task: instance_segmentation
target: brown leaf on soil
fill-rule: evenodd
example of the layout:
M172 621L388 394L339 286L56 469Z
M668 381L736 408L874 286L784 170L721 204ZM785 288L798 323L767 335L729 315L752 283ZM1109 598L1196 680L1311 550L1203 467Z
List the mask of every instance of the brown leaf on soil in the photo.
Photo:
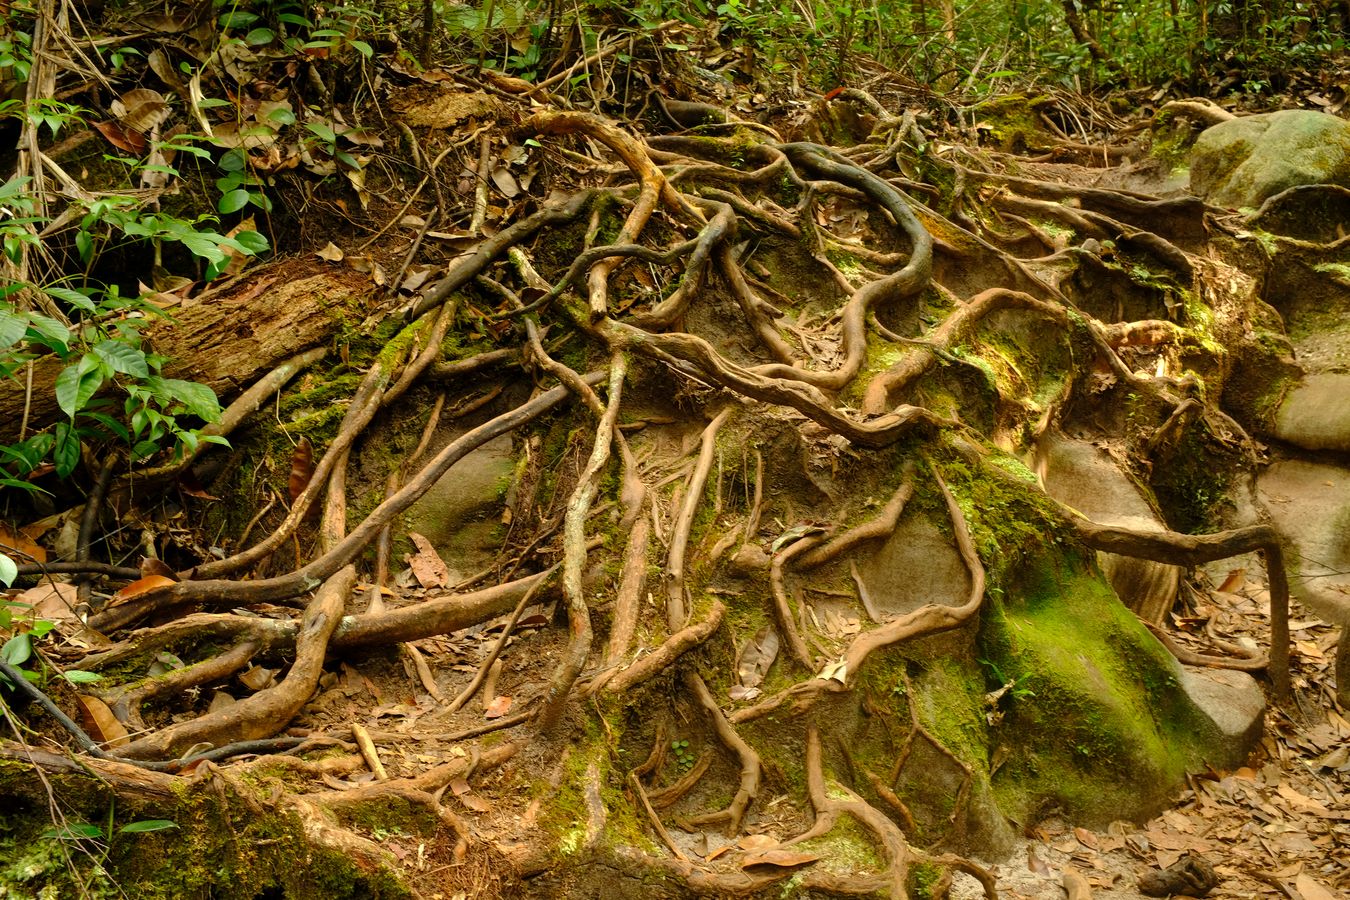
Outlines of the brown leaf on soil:
M313 447L307 436L302 436L293 451L291 467L288 484L289 499L293 503L308 486L314 470Z
M742 849L748 851L753 851L764 850L778 845L778 840L767 834L750 834L738 841L738 846Z
M1035 874L1045 877L1049 877L1051 873L1049 865L1036 854L1034 848L1028 846L1027 851L1027 859L1028 869Z
M1317 881L1305 873L1300 873L1295 880L1295 887L1305 900L1334 900L1335 895Z
M107 747L116 747L129 743L130 739L128 732L116 718L107 704L98 698L77 694L76 698L79 709L79 715L82 725L91 738Z
M448 568L428 539L419 533L410 532L408 536L418 551L407 559L420 585L425 588L440 587L447 585L449 581Z
M1241 567L1230 570L1222 583L1216 590L1223 593L1235 593L1245 583L1246 569Z
M748 854L742 861L740 866L744 869L759 866L769 866L781 868L792 868L815 862L820 858L818 855L805 852L779 848L766 850L756 853Z
M15 597L13 602L31 605L35 617L54 620L71 618L74 614L73 609L77 601L78 593L76 586L71 584L48 582L27 590Z
M139 157L144 153L147 147L147 143L143 135L117 121L113 120L106 122L97 122L91 123L92 127L105 137L115 148Z
M492 811L493 805L487 800L473 793L467 793L457 798L462 804L472 811L480 813L486 813Z
M743 646L737 660L737 682L747 688L757 687L761 683L778 655L780 643L776 630L772 626L765 625Z
M179 580L174 570L161 560L151 557L143 557L140 562L139 567L142 577L157 575L176 581Z
M47 551L24 533L12 529L6 524L0 522L0 549L8 549L39 563L47 562Z
M495 719L505 715L510 708L513 702L511 696L499 695L491 702L485 713L485 718L490 719Z
M129 584L117 592L114 596L114 600L120 602L136 598L152 591L173 585L175 581L170 578L159 575L150 575L137 580Z

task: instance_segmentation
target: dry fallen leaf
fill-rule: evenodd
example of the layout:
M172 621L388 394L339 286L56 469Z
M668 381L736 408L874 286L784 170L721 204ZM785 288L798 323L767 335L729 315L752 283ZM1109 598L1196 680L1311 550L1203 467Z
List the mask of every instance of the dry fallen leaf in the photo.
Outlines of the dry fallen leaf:
M776 630L771 625L764 625L742 648L737 661L737 679L739 684L746 688L755 688L761 683L778 655L780 643Z
M1295 887L1305 900L1334 900L1335 895L1317 881L1307 874L1301 873L1295 878Z
M764 850L778 845L778 840L769 835L760 833L762 834L750 834L739 840L736 844L742 849L748 851L753 851Z
M817 861L820 857L816 854L779 848L748 854L742 861L740 866L744 869L759 866L769 866L781 868L790 868L805 865Z
M499 695L490 703L485 713L486 719L495 719L505 715L512 705L512 697L504 695Z
M97 742L111 748L122 746L130 741L129 733L116 718L106 703L95 697L77 694L76 698L79 708L81 723L88 734Z
M288 483L289 498L292 503L305 491L312 477L314 468L313 461L313 447L307 436L302 436L293 451L291 468Z
M27 590L13 598L13 602L28 604L38 618L54 620L71 618L74 614L73 610L78 598L78 588L72 584L47 582Z
M4 523L0 523L0 548L7 549L29 558L34 562L41 563L47 562L47 552L30 537L21 532L12 529ZM23 563L28 560L18 560Z
M118 591L114 596L114 601L126 601L143 595L152 591L171 586L176 583L173 579L160 575L150 575L137 580Z
M425 588L440 587L447 585L449 581L448 568L428 539L419 533L411 532L407 535L416 548L417 552L409 556L408 561L411 568L420 585Z

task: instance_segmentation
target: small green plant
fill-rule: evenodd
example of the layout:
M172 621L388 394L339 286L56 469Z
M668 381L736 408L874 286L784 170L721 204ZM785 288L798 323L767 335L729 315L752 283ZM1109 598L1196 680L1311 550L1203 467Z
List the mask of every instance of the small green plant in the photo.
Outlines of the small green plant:
M168 830L178 828L175 821L162 819L136 820L117 827L115 826L115 805L109 807L107 821L102 827L86 822L70 822L43 832L42 837L46 839L76 842L92 842L101 854L105 858L115 838L120 835L139 834Z
M0 647L0 659L20 672L26 680L43 685L50 670L45 665L35 669L23 668L27 663L40 661L33 643L51 632L55 626L53 622L35 617L29 604L12 601L2 601L0 605L0 633L15 632ZM73 684L89 683L101 679L100 674L79 670L68 670L61 673L65 680ZM14 686L4 674L0 672L0 688L12 689ZM0 556L0 562L8 562L8 557Z
M676 767L682 772L687 772L692 769L698 758L690 748L690 742L686 739L672 741L671 749Z

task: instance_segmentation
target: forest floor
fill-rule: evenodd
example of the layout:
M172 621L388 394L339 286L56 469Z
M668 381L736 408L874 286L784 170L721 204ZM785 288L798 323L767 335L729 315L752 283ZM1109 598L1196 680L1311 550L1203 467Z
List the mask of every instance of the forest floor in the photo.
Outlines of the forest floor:
M1044 392L1013 377L996 386L970 374L987 370L951 353L970 296L996 294L1073 328L1054 268L1104 243L1092 237L1071 247L1058 219L1047 227L1018 216L1026 210L1106 230L1124 244L1142 234L1104 213L964 183L966 178L1108 200L1164 234L1232 213L1140 196L1170 174L1148 158L1137 167L1108 164L1138 154L1152 115L1116 116L1108 105L1052 91L1047 108L1028 106L1027 96L945 104L934 91L876 72L871 92L835 105L764 77L734 87L667 56L661 67L626 72L606 62L608 118L553 96L575 67L544 88L467 66L417 73L396 62L383 69L379 86L346 108L350 121L382 122L350 129L335 111L311 128L327 127L332 160L313 141L275 135L249 145L259 190L266 177L293 216L270 236L287 253L203 298L172 279L151 286L187 320L212 304L244 310L213 327L231 331L261 296L311 281L357 300L360 316L313 336L316 347L340 346L341 363L297 378L295 392L343 391L257 416L263 427L279 423L280 438L240 429L240 448L105 519L110 581L97 586L91 617L71 614L83 599L72 584L12 594L57 622L50 659L112 673L136 663L128 683L89 689L107 704L81 703L84 727L109 746L177 764L200 746L257 738L288 742L275 756L242 747L243 762L191 760L174 774L108 763L99 770L108 782L163 798L216 777L244 793L261 780L270 792L259 808L286 804L323 841L371 869L389 866L426 898L511 895L517 867L547 872L557 836L542 825L556 796L570 789L581 805L564 839L591 849L621 803L644 845L615 830L606 840L693 884L707 871L743 893L783 889L787 871L823 856L780 840L829 830L852 792L790 791L783 764L760 783L760 758L734 728L778 707L792 715L759 748L767 758L782 733L804 748L808 775L822 772L815 720L803 739L795 713L845 690L861 693L862 638L885 631L900 641L922 638L962 624L942 617L979 610L985 578L962 510L982 512L963 494L963 508L926 456L933 479L925 508L942 512L943 539L958 567L956 599L877 616L850 580L822 581L792 596L782 584L792 556L819 547L852 547L890 534L826 531L844 523L844 507L829 506L869 451L889 448L912 414L956 438L932 441L957 472L957 446L976 430L990 446L1010 447L1063 409L1114 389L1121 422L1147 392L1158 433L1186 388L1168 345L1109 344L1106 328L1083 331L1065 354L1082 371ZM1293 606L1292 699L1267 713L1266 734L1248 765L1194 775L1175 806L1145 824L1088 831L1040 809L1010 861L990 862L1000 897L1136 897L1139 877L1202 856L1221 879L1209 897L1326 900L1350 889L1350 714L1338 705L1330 671L1337 630ZM498 544L453 551L369 525L380 500L434 479L430 474L444 447L503 422L449 478L463 492L486 486L490 499L454 541L479 533ZM1206 567L1209 585L1183 587L1183 604L1163 622L1181 643L1208 650L1207 636L1266 650L1276 616L1261 563L1226 560ZM311 83L295 78L295 60L261 54L229 61L232 76L247 87L230 100L258 126ZM868 802L849 807L868 822L885 863L877 872L821 875L820 890L904 891L906 866L917 859L896 822ZM531 358L529 375L558 377L597 416L505 440L514 410L543 402L525 378L498 378L498 367ZM560 250L546 239L514 242L534 254L488 269L551 197L586 190L628 212L622 222L600 202ZM366 346L365 373L345 369L368 324L427 317L406 351L410 381L426 372L442 381L409 389L412 402L380 411L380 396L405 390L396 353ZM759 497L766 463L716 449L717 432L733 410L749 421L737 440L783 427L798 443L768 472L785 485L776 498ZM908 301L924 226L938 232L938 277L924 303L865 319L875 285L895 286ZM582 305L538 327L522 305L560 297L577 258L592 266L589 320ZM640 779L658 773L675 802L726 807L672 837ZM888 389L938 373L934 394L975 427L895 403ZM364 808L392 798L435 813L427 833L369 819ZM1155 271L1128 285L1124 303L1145 296L1149 315L1117 315L1111 325L1171 315ZM940 182L956 193L950 216L925 209L923 225L871 167L915 195L946 200ZM16 732L58 767L69 735L39 716L36 733ZM55 510L25 535L32 542L69 543L77 512ZM649 716L602 692L611 679L670 702ZM889 383L864 335L871 328L913 351L897 361ZM578 377L607 358L577 348L608 344L612 409ZM752 576L764 606L710 640ZM1165 268L1208 261L1193 228L1184 253L1154 235ZM618 487L600 478L606 459L586 457L587 442L625 455ZM608 565L604 598L585 606L581 575ZM955 222L974 223L1003 202L1006 214L979 242ZM988 892L957 864L952 894L962 900ZM590 656L590 617L610 625L611 649ZM778 653L759 642L773 621L784 641L776 682L766 677ZM667 721L706 739L698 755L663 730ZM803 275L802 234L819 233L817 268ZM120 565L148 545L159 555L141 572ZM443 344L461 353L437 376L429 361ZM886 500L876 493L846 510L854 522ZM635 532L643 535L639 554L620 563L617 548ZM324 582L301 625L295 598ZM864 371L877 380L879 400L849 384ZM736 56L704 48L702 62L727 69ZM781 204L799 170L816 180ZM698 615L678 582L697 576ZM894 480L899 467L878 452L875 470ZM690 311L690 296L717 282L702 309ZM264 710L258 699L285 696L288 710ZM830 145L829 151L780 139L785 134ZM278 332L287 324L284 307L265 320ZM662 572L645 588L650 526L652 567ZM450 612L413 625L416 609ZM1101 354L1077 356L1089 332ZM789 293L829 298L793 306ZM583 723L561 741L553 725ZM702 669L679 661L709 650ZM688 101L661 96L678 81ZM610 727L642 719L620 737ZM646 265L617 265L619 256L640 258Z

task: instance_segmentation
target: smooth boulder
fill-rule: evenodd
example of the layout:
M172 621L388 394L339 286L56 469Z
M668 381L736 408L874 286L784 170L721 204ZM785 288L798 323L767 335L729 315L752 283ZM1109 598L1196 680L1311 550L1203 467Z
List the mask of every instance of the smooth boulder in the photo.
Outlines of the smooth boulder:
M1191 152L1190 191L1213 205L1231 208L1258 208L1267 199L1297 185L1332 184L1350 187L1350 123L1329 114L1307 110L1288 110L1271 113L1240 117L1209 127L1198 138Z

